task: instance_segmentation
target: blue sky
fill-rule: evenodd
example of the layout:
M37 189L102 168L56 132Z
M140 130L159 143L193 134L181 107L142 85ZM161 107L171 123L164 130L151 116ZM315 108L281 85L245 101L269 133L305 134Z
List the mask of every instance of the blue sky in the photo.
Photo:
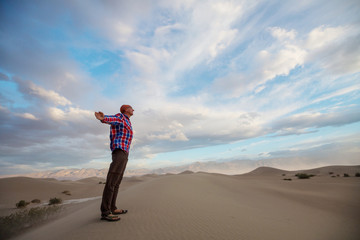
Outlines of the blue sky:
M206 161L219 161L299 158L324 164L360 164L360 30L359 1L319 1L206 0L160 1L29 1L5 0L0 2L0 142L0 174L17 174L52 169L75 168L107 168L110 161L108 126L95 120L92 112L101 110L106 114L116 114L122 104L131 104L135 110L132 122L135 132L128 169L155 168Z

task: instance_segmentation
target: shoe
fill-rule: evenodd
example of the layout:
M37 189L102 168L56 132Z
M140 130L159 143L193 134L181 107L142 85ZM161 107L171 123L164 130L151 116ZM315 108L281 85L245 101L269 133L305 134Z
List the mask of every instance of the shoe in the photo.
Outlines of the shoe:
M119 209L121 210L119 210L117 209L113 211L112 214L115 215L125 214L129 211L127 210Z
M114 221L119 221L120 219L119 217L112 214L108 214L110 215L102 215L101 220Z

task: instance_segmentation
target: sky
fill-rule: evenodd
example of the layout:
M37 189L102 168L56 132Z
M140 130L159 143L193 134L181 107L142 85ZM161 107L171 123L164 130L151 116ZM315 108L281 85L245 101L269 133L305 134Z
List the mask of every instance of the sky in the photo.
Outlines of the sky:
M323 164L360 164L360 14L359 0L276 0L272 1L258 0L155 0L117 1L35 0L31 1L2 0L0 7L0 175L17 174L56 169L79 168L107 168L111 160L109 144L109 126L95 119L94 111L102 111L109 116L118 113L121 104L129 104L136 110L131 118L134 134L128 165L129 169L147 168L152 169L208 161L256 160L278 158L304 157L318 161L321 155ZM335 162L323 157L337 155Z

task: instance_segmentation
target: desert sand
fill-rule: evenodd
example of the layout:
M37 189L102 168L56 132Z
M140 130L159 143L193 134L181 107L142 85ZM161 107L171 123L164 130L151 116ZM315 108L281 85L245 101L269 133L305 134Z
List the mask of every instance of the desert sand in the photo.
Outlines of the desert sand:
M182 174L155 176L151 175L124 179L118 199L118 207L128 209L129 213L121 216L121 220L117 222L100 221L100 198L80 203L67 204L62 214L45 224L27 231L13 238L26 240L59 239L118 239L131 240L152 239L156 240L183 239L210 239L263 240L300 239L315 240L360 239L360 177L354 177L355 173L360 171L360 166L332 166L304 171L287 171L264 167L247 174L231 176L219 174L186 172ZM86 179L79 181L59 181L51 179L9 178L0 180L0 208L2 215L10 211L15 211L14 204L22 199L30 201L35 198L47 200L51 197L60 197L65 200L85 198L100 196L103 188L98 179ZM308 179L299 179L294 175L299 172L317 175ZM72 195L66 196L60 192L69 190ZM348 173L351 177L343 177L343 173Z

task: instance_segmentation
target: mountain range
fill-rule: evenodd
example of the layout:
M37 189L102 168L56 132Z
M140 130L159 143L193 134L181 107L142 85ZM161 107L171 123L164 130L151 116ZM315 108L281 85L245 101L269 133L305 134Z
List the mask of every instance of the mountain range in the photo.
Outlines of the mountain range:
M176 174L187 171L196 172L201 172L218 173L232 175L247 173L259 167L271 167L286 170L301 170L322 167L332 165L358 165L360 164L359 160L350 159L347 161L342 160L340 161L332 161L328 159L324 161L305 158L299 158L295 157L293 158L278 158L262 160L237 160L222 162L215 161L201 162L195 162L190 164L177 166L153 169L148 169L144 168L140 169L127 169L125 173L125 177L140 176L150 174L157 174L159 175L169 173ZM92 177L106 178L108 169L102 169L84 168L82 169L71 169L51 170L19 175L6 175L0 176L2 178L6 177L23 176L35 178L54 178L60 180L74 180Z

